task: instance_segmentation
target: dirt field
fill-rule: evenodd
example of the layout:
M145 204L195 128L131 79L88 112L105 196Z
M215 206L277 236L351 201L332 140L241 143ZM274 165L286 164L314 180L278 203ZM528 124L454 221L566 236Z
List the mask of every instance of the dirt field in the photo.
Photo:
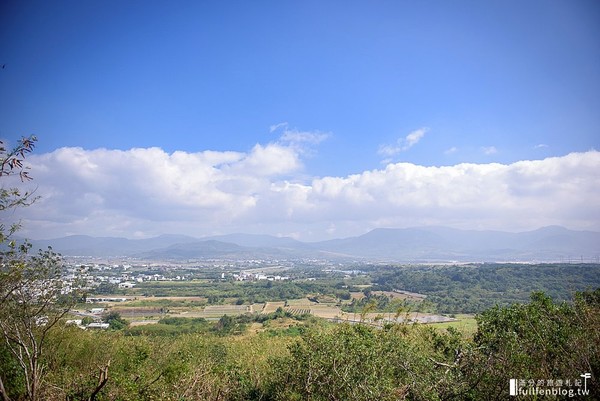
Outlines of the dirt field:
M123 318L130 319L150 317L157 317L165 315L165 311L160 308L154 307L114 307L109 310L111 311L118 312Z
M315 316L327 319L333 319L337 317L341 318L343 314L342 310L338 307L334 306L320 305L316 305L311 308L311 314L315 315Z
M206 306L204 309L204 314L217 315L221 316L227 314L236 315L234 314L252 313L252 305L213 305L211 306Z
M413 312L406 315L401 315L397 317L395 313L366 313L363 320L368 323L382 323L386 322L399 323L406 322L426 324L436 323L455 322L458 320L457 319L435 314L417 312ZM359 322L361 319L361 313L342 313L340 317L341 320L345 320L353 322Z

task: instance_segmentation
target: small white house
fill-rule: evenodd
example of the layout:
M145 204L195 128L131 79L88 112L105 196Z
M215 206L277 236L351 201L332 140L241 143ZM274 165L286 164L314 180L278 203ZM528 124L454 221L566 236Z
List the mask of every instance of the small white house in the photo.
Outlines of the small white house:
M86 328L95 330L96 329L104 330L109 328L110 325L107 323L102 323L94 322L87 325Z

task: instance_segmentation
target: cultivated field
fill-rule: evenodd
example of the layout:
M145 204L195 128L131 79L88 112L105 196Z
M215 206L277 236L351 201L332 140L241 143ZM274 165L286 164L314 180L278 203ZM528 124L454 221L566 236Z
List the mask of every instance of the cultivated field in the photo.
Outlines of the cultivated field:
M216 320L224 315L235 316L248 313L258 313L267 314L275 312L279 307L296 316L309 314L317 317L335 321L364 322L378 325L387 322L409 322L425 324L435 323L437 327L443 328L451 326L456 327L464 331L474 332L476 328L476 323L472 315L461 315L456 319L429 313L414 312L398 316L394 313L368 313L363 316L360 312L352 313L343 312L334 299L320 298L316 303L314 298L304 298L248 305L223 304L219 305L206 305L206 298L200 297L139 297L125 302L104 304L111 310L118 312L125 318L131 321L134 326L138 325L155 323L161 318L169 316L193 318L204 318L210 320ZM420 294L401 294L397 292L380 292L386 295L406 299L416 300L421 299Z

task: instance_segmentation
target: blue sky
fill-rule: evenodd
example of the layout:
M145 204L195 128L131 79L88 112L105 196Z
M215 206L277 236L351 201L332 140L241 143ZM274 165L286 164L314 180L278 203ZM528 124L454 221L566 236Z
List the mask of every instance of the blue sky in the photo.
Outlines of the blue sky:
M208 150L250 158L276 146L290 151L290 165L266 180L272 187L285 182L313 187L313 180L332 178L346 179L401 162L420 167L458 166L462 163L511 165L515 163L592 152L600 147L600 4L595 1L387 1L217 2L99 1L4 1L0 6L0 114L0 136L10 142L23 135L35 134L39 137L38 157L56 155L57 150L83 148L83 158L90 162L94 150L160 149L168 156L179 150L194 155ZM396 210L396 219L366 217L350 229L331 230L342 223L324 212L314 237L358 233L379 225L436 224L486 228L485 220L451 221L443 218L401 222L398 216L412 212ZM246 225L240 221L224 230L266 231L308 238L313 234L299 234L281 218L272 226ZM98 227L73 226L61 230L57 221L48 234L92 232ZM530 228L545 221L570 225L568 217L558 221L546 218L526 226L489 224L492 228ZM114 230L120 235L151 235L157 230L146 227ZM573 226L599 228L600 223L589 216ZM208 233L208 229L197 232L174 225L171 229L196 234ZM225 191L228 195L245 191L236 187ZM247 195L262 193L254 187ZM95 194L105 200L106 193ZM81 193L82 199L93 191Z

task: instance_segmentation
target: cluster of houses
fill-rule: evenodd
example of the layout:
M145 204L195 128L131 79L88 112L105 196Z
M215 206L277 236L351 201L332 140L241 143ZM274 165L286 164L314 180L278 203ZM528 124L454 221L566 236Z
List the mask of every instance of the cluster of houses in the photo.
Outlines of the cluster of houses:
M127 301L127 298L117 297L86 297L86 303L97 303L118 302L123 302ZM89 312L93 313L92 311Z
M84 323L84 319L75 319L67 320L66 323L68 325L74 325L82 329L97 330L105 330L109 328L109 323L102 322L100 319L106 308L91 308L84 312L74 310L73 312L81 316L94 319L92 322ZM114 299L112 298L89 298L85 301L91 303L98 299ZM121 298L122 301L126 300L125 298Z
M288 280L291 278L286 276L272 275L268 275L261 273L251 273L242 271L238 274L233 274L234 279L237 281L258 281L262 280L273 281L279 281Z
M136 284L149 281L174 281L185 280L184 276L177 276L172 278L168 278L161 274L148 274L141 272L127 272L133 266L129 265L121 265L89 264L87 265L72 265L68 267L67 274L64 278L66 282L72 282L75 280L85 280L88 288L94 288L106 283L116 285L121 289L132 289ZM113 274L107 273L112 271Z
M82 329L95 330L105 330L109 328L110 327L109 323L99 322L94 321L88 324L83 324L83 319L74 319L70 320L67 320L66 323L68 325L74 325Z
M105 330L109 328L110 327L109 323L97 322L93 322L84 327L85 329L96 330Z

